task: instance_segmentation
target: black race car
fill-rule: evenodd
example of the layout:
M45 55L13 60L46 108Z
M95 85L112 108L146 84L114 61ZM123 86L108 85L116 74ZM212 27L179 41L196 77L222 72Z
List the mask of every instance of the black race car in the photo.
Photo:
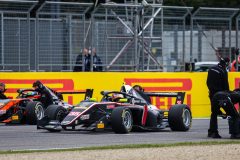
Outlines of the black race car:
M134 130L152 130L157 131L169 127L174 131L187 131L190 129L192 120L191 111L189 107L183 103L185 93L181 92L175 93L143 93L149 96L172 97L176 97L176 104L172 106L169 110L160 110L155 106L148 103L138 92L128 85L123 85L120 91L110 91L112 92L104 91L100 93L103 95L101 102L96 102L89 100L83 101L72 109L62 120L52 120L50 115L54 115L57 110L61 110L61 105L57 108L53 109L42 119L38 122L37 129L45 129L51 132L57 132L63 130L97 130L112 129L116 133L128 133Z
M63 113L67 114L72 110L74 106L67 103L63 101L63 97L62 94L85 94L85 99L87 99L92 96L93 91L92 89L88 89L80 91L57 91L57 92L47 87L46 88L50 93L52 97L53 101L53 104L49 106L45 106L40 102L41 94L40 94L33 89L17 89L18 95L15 99L8 99L0 100L0 123L15 124L21 124L25 123L30 124L36 124L38 119L39 120L43 118L45 114L47 114L52 111L50 110L53 108L60 106L63 108L59 111L55 111L55 115L51 115L52 120L53 119L59 119L59 118Z
M13 124L19 124L19 123L23 124L27 123L28 124L36 124L38 118L39 119L40 119L44 117L44 110L43 105L39 101L35 101L38 97L34 91L30 89L20 89L22 90L18 90L18 96L14 99L4 99L0 100L0 123Z

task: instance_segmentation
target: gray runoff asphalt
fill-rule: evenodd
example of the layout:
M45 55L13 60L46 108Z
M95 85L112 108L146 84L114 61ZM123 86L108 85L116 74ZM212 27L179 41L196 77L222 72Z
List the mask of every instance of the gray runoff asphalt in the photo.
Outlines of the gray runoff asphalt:
M211 141L215 139L207 138L207 131L209 124L209 119L194 119L192 123L192 128L187 132L173 132L168 128L159 132L133 132L129 134L116 134L110 131L109 132L105 132L65 131L58 133L51 133L47 131L43 130L37 130L36 126L26 125L15 125L15 126L0 124L0 150L25 150L65 148L74 148L96 146L112 145L133 144L161 144L165 143L188 142ZM221 136L223 137L222 140L229 140L228 127L227 120L219 119L219 131Z

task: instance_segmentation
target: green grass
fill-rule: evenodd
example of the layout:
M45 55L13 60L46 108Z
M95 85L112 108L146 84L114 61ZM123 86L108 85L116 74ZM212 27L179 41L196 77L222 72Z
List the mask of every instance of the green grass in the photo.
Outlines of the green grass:
M228 141L213 141L195 142L182 142L178 143L160 144L138 144L120 145L101 146L93 147L74 148L68 149L59 149L41 150L10 150L0 151L0 155L3 154L10 154L27 153L46 152L47 152L74 151L97 150L101 150L116 149L124 149L128 148L128 149L147 148L155 148L168 147L187 146L201 146L212 145L216 145L235 144L240 144L240 140L230 140Z

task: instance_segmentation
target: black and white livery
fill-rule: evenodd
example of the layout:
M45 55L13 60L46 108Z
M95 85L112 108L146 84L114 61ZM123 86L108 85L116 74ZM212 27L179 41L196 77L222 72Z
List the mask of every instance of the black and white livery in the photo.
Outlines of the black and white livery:
M187 131L190 129L192 120L191 111L189 107L183 103L185 93L181 92L175 93L148 93L144 92L147 96L170 97L176 97L176 105L171 106L169 110L162 110L151 104L147 101L135 90L131 86L127 85L123 85L120 91L102 91L101 93L103 97L100 102L96 102L89 100L83 101L72 109L62 120L51 120L51 116L45 116L38 124L38 129L46 129L52 132L55 132L63 130L96 130L103 130L112 129L116 133L128 133L135 130L146 130L157 131L169 127L174 131ZM50 114L53 116L58 109L54 108Z

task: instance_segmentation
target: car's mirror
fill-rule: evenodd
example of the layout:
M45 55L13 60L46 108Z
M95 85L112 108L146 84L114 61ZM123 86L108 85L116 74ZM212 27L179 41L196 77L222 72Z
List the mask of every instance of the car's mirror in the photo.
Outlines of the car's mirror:
M97 102L97 99L95 98L89 98L89 101L92 102Z
M128 101L129 100L125 98L121 98L121 100L120 98L118 102L123 103L127 103Z

